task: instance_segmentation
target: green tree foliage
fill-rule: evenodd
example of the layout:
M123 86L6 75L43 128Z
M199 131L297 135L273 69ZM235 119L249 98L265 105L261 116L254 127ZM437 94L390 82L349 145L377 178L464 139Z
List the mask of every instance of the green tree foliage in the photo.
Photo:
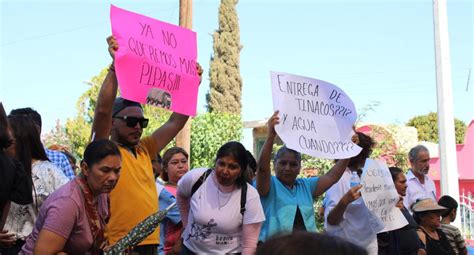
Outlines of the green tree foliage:
M52 145L69 145L70 143L68 136L66 135L65 128L61 125L59 120L57 120L54 128L42 138L43 142L43 144L47 147L51 146Z
M242 137L242 129L243 127L240 115L228 113L212 112L208 113L202 114L192 120L191 139L191 168L204 167L210 167L214 165L214 162L217 151L223 144L229 141L240 141Z
M418 132L418 139L421 141L428 141L438 143L438 132L437 113L433 112L428 113L430 114L424 115L416 116L409 120L406 126L412 126L416 128ZM455 127L455 131L456 143L460 144L464 143L464 138L466 130L466 124L460 120L455 118L454 121Z
M242 82L240 74L240 59L239 55L242 47L240 43L240 34L237 14L236 9L237 0L221 0L219 11L219 29L213 33L214 46L213 44L214 54L211 58L209 76L210 74L210 91L206 96L208 111L212 111L240 114L241 110L241 100Z
M304 154L302 154L302 174L301 172L302 177L307 177L320 176L326 174L331 168L335 164L334 160L325 159L317 158ZM324 220L323 201L325 196L325 192L324 194L318 197L313 201L314 213L316 223L316 227L318 232L322 232L324 229Z
M392 134L385 129L377 126L372 126L373 130L369 135L375 140L376 144L371 155L372 158L380 158L386 161L388 166L396 166L402 169L407 169L408 165L406 156L407 152L399 148L393 138ZM363 108L358 110L358 122L362 122L366 118L370 112L375 112L377 107L381 104L380 101L373 101L366 104ZM390 132L394 132L393 128L389 127Z
M77 114L75 118L67 120L65 126L66 134L70 142L70 147L73 153L82 158L83 153L90 139L91 129L97 97L99 92L100 87L107 73L107 69L103 69L98 75L93 77L89 83L90 87L80 96L76 103Z
M398 167L402 169L408 169L407 152L399 148L397 144L389 130L381 127L376 126L372 126L372 131L368 135L372 137L376 143L373 149L372 153L370 157L374 159L382 159L386 162L388 167L394 166Z

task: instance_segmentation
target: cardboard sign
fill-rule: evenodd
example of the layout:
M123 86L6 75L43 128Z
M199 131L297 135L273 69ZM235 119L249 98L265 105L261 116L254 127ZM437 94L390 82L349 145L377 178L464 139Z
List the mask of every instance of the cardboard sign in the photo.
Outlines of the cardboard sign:
M357 114L353 103L349 97L341 89L334 85L324 81L280 72L271 72L271 77L273 101L273 106L274 110L279 110L280 124L275 127L277 134L289 148L318 158L335 159L349 158L359 154L362 149L352 142L351 138L354 133L352 128L357 118Z
M409 223L405 218L400 209L395 206L399 200L399 197L392 179L389 169L384 161L367 159L365 163L361 180L362 187L361 192L363 200L367 208L384 224L384 229L378 232L385 232L401 228Z
M199 81L199 76L196 69L197 48L196 39L196 33L187 29L150 18L142 15L127 11L111 5L111 14L112 33L119 44L119 48L115 56L115 67L120 89L121 96L129 100L163 107L182 114L195 116L196 111Z

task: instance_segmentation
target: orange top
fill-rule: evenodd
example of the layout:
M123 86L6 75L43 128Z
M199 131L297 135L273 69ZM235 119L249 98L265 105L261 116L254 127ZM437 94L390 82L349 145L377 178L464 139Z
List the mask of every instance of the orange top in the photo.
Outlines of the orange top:
M127 234L136 225L150 215L158 211L158 198L150 155L156 155L157 151L156 144L152 137L144 137L136 147L136 156L124 146L119 146L122 159L122 166L119 180L116 186L110 194L110 219L106 229L106 236L110 244L114 244ZM159 244L159 227L154 232L145 239L140 245Z

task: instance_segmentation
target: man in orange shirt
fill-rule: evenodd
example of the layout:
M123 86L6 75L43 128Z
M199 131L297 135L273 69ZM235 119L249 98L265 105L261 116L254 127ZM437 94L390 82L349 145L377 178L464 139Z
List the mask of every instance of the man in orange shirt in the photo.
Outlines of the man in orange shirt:
M115 98L117 93L117 80L113 62L101 88L98 97L92 129L92 140L108 138L117 143L122 157L122 165L121 176L115 188L110 194L110 213L111 217L107 226L106 235L110 244L114 244L124 236L136 225L141 221L158 210L156 187L151 163L151 159L173 139L186 123L188 116L173 112L167 122L153 132L151 136L141 138L143 130L148 124L148 119L144 118L143 110L140 104L121 98ZM135 248L133 254L157 254L157 248L159 241L159 228ZM116 40L112 36L107 39L109 51L113 59L118 48ZM202 69L198 65L198 75L202 75Z

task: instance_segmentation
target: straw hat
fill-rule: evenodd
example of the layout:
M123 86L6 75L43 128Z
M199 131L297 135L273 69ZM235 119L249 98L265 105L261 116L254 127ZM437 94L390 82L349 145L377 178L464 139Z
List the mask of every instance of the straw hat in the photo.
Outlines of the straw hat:
M434 211L438 211L441 213L445 212L448 209L444 207L437 204L436 201L433 200L428 198L428 199L419 200L414 204L413 204L411 208L413 212L417 213L421 212Z

